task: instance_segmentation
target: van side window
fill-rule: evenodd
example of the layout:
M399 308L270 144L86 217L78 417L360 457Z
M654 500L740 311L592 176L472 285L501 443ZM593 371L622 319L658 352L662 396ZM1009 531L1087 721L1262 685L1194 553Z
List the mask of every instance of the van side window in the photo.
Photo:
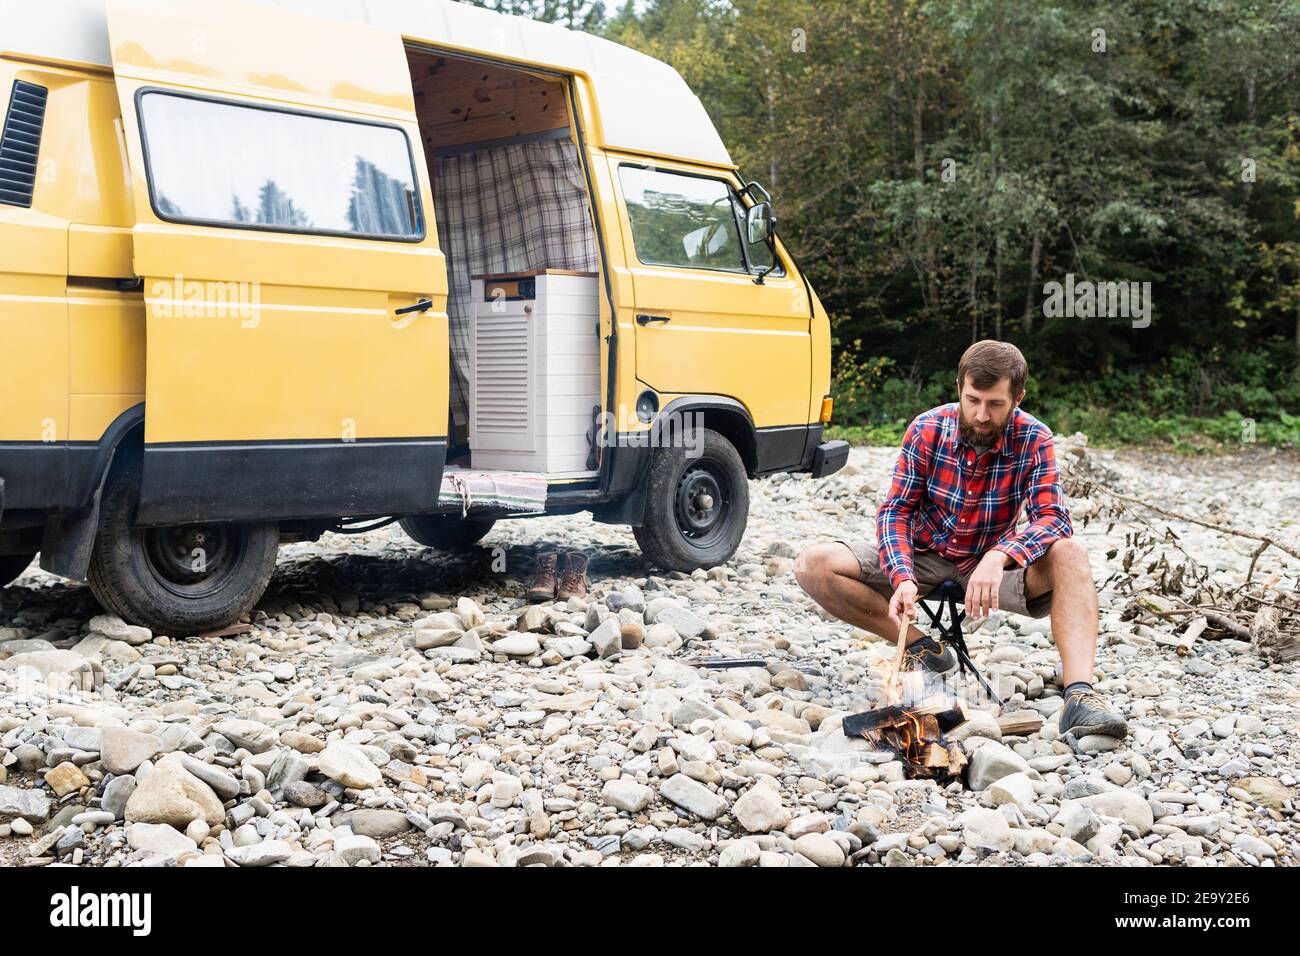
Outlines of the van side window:
M623 164L620 168L620 178L631 224L636 253L642 263L652 265L681 266L743 273L747 272L731 187L725 181Z
M406 133L394 127L149 91L138 98L152 205L160 219L231 227L415 241L423 238L424 227L416 193L414 163Z

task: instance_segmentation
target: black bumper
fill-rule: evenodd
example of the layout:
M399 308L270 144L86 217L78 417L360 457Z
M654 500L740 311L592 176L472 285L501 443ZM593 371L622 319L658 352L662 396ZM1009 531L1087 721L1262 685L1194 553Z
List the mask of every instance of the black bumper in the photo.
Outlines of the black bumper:
M848 441L836 440L819 444L814 450L810 476L817 478L825 477L838 471L847 463L850 447Z

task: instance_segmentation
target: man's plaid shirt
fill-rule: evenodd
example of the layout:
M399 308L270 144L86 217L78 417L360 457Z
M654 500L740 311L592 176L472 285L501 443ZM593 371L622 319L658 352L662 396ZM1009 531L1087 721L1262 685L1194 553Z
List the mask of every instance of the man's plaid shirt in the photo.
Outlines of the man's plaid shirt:
M881 566L895 588L904 580L914 579L912 549L934 552L952 561L963 574L971 572L988 550L1006 552L1018 565L1025 566L1043 556L1053 541L1071 536L1072 528L1068 506L1061 488L1050 428L1019 408L1014 409L1008 425L992 447L980 456L959 432L959 405L952 403L925 412L912 422L905 436L888 496L876 513L877 542ZM1030 523L1017 532L1016 525L1023 504Z

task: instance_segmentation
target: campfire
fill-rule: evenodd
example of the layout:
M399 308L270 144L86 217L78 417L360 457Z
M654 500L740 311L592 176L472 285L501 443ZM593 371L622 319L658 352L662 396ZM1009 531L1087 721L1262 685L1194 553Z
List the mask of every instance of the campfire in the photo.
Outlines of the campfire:
M910 777L946 780L960 776L967 763L967 756L960 743L947 741L943 734L967 720L967 713L961 701L942 690L927 688L927 675L922 671L903 671L904 645L908 622L903 621L892 661L882 661L884 702L881 706L845 717L841 726L846 736L861 736L875 748L891 751L898 755Z
M967 763L967 757L960 743L945 740L944 733L967 720L966 710L959 700L938 692L913 703L888 704L845 717L841 726L846 735L861 736L877 748L893 751L902 760L909 777L945 780L960 776ZM904 674L905 678L920 675Z

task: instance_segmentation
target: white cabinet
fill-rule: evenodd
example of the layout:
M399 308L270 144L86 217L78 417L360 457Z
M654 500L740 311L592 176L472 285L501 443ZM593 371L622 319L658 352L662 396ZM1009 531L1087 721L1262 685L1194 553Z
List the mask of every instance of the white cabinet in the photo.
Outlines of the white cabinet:
M472 282L474 310L470 352L470 467L563 475L588 474L589 435L596 409L600 404L598 278L594 275L549 271L534 273L474 277Z

